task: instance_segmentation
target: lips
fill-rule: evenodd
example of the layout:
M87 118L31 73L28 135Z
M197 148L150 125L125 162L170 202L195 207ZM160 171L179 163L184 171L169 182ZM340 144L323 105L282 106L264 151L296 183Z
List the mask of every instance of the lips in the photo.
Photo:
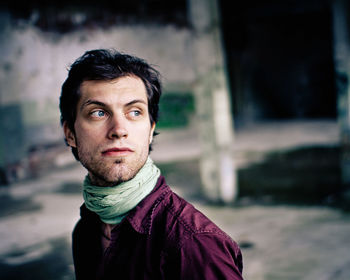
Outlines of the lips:
M127 155L133 152L133 150L127 147L112 147L114 148L110 148L103 151L102 154L104 156L120 156Z

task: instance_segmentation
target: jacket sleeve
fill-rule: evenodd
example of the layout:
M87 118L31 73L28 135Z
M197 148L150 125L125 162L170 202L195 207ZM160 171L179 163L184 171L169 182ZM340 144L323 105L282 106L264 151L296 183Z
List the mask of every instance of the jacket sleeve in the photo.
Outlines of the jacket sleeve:
M242 260L242 254L237 244L229 237L223 233L213 232L199 232L192 234L191 238L187 238L183 242L180 249L180 271L181 279L232 279L234 280L243 279L242 274L243 267Z

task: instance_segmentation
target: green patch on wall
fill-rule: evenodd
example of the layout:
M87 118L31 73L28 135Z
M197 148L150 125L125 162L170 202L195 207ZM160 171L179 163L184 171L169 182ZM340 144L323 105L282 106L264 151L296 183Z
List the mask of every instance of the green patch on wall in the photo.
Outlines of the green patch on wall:
M184 127L188 125L190 120L191 115L194 113L194 96L190 93L165 93L161 98L159 106L159 121L156 127L165 128L171 128Z
M18 162L25 154L25 144L23 116L21 108L19 104L8 104L6 105L0 105L0 112L1 116L0 121L0 165L1 167Z
M0 218L5 217L23 213L27 213L37 211L41 209L41 205L35 202L30 199L24 198L12 198L11 196L7 195L0 195ZM2 278L0 277L0 279L4 279Z
M56 124L59 120L59 115L58 104L52 100L48 99L44 100L41 100L41 102L33 101L25 101L20 104L23 117L23 123L27 126L31 125L31 126L35 125L46 124Z

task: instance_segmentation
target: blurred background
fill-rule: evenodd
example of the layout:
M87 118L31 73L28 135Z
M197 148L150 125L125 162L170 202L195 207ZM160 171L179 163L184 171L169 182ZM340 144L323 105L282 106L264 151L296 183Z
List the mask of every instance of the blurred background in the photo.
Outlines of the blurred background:
M70 64L87 50L98 48L112 48L144 58L162 73L164 91L160 106L160 120L151 155L174 190L193 204L227 232L241 247L244 260L244 278L253 280L306 279L350 279L350 191L350 117L349 74L350 43L349 6L347 0L252 0L240 1L218 0L191 0L163 1L159 0L99 1L7 1L0 3L0 269L0 279L74 279L71 251L71 232L79 216L79 208L82 203L81 184L86 172L75 160L63 140L58 106L61 86L65 79Z

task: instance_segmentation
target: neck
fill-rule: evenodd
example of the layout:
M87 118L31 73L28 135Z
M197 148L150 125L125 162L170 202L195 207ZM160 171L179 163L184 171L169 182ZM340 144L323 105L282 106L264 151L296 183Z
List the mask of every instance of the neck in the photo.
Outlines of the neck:
M156 184L160 173L159 169L155 166L152 160L148 158L145 164L131 180L106 188L99 185L94 185L90 180L90 176L86 176L84 183L83 193L86 207L99 215L102 221L107 224L116 224L120 222L130 210L134 208L137 204L151 192Z

